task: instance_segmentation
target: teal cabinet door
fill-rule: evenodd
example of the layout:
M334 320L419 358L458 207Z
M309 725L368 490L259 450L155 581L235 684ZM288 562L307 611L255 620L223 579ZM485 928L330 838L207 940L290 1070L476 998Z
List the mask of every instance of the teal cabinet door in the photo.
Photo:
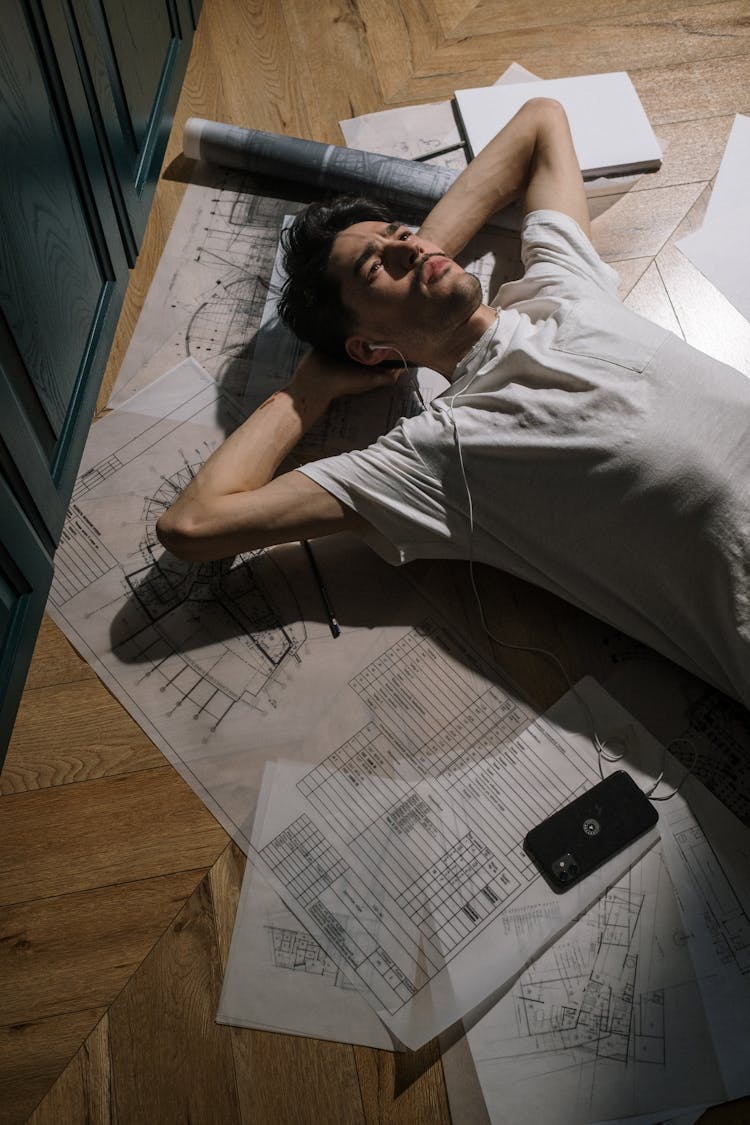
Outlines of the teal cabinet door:
M93 121L106 140L106 150L112 165L113 194L127 254L132 266L145 229L155 184L172 124L172 114L188 57L194 29L194 15L188 0L68 0L67 25L75 47ZM50 11L54 0L45 1Z
M2 0L0 31L0 135L4 147L0 183L0 763L51 579L52 557L61 532L128 279L144 231L194 31L197 8L190 0Z
M16 492L42 539L57 541L125 287L127 268L103 167L85 147L80 90L64 81L65 49L59 52L46 23L20 0L4 0L0 52L0 134L3 138L4 167L0 182L0 467L9 486Z
M0 523L3 532L0 544L0 683L4 686L0 696L0 766L10 733L52 577L52 562L11 491L0 477Z

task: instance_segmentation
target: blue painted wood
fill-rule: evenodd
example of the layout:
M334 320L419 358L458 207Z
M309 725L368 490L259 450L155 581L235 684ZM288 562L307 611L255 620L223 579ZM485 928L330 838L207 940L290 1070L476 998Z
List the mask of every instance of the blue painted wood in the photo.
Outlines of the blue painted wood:
M150 208L153 186L158 175L172 122L172 115L192 40L193 23L188 0L93 0L66 0L68 26L76 46L92 118L105 139L116 182L115 203L130 264L134 264L134 250L142 239Z
M3 474L26 505L27 514L42 538L57 540L62 523L124 291L128 270L104 169L95 149L84 150L78 138L87 134L88 111L64 35L56 44L40 10L11 0L0 42L3 58L0 75L2 129L11 154L0 188L0 225L4 233L0 247L0 433L4 456L19 469ZM47 165L39 157L40 144L51 160Z
M0 546L0 684L4 685L0 698L0 766L8 742L53 573L52 561L6 484L0 478L0 525L3 531Z
M52 553L59 538L132 264L144 230L195 26L189 0L4 0L0 28L0 130L5 150L0 186L0 760L49 586Z
M3 174L0 180L0 224L3 233L0 254L0 305L50 428L59 436L80 366L80 340L85 336L99 301L103 274L109 265L102 261L83 212L66 144L51 102L46 69L36 53L30 29L18 2L3 4L3 33L0 39L0 135L3 139Z

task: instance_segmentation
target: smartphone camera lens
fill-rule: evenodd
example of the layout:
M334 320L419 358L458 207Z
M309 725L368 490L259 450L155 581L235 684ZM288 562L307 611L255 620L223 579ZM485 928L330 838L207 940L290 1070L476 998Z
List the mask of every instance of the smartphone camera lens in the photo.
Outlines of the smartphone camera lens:
M579 872L579 866L574 856L570 853L566 853L553 863L552 869L556 879L561 885L566 885L577 877Z

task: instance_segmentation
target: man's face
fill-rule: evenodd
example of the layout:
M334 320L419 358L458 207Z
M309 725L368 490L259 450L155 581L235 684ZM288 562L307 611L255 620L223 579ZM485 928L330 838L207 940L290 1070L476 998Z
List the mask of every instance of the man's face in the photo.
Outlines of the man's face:
M349 226L336 237L329 260L328 272L340 280L343 303L354 312L357 320L356 332L374 341L408 342L425 333L442 334L465 322L482 301L479 281L443 254L439 247L422 239L403 224L366 221Z

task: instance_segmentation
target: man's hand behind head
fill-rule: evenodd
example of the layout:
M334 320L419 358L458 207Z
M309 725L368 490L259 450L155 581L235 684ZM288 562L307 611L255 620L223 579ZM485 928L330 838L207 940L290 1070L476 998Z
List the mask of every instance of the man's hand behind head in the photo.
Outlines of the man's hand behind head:
M289 384L290 391L327 404L342 396L363 394L378 387L393 386L404 371L402 367L367 366L354 362L340 362L313 349L301 360Z

